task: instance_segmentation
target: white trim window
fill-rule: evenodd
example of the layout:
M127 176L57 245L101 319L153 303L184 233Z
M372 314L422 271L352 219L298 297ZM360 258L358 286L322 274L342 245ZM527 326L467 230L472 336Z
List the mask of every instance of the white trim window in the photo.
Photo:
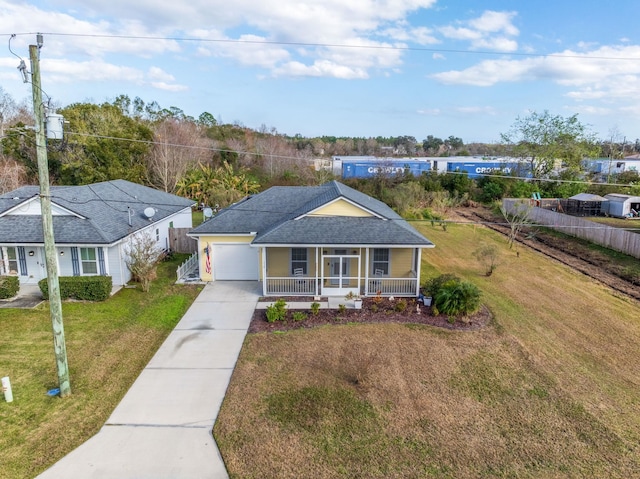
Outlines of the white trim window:
M308 271L308 252L307 248L291 248L291 270L290 272L292 275L301 270L303 275L307 275Z
M90 248L80 247L80 253L81 275L98 275L98 259L96 251L96 248Z
M1 262L0 267L0 274L6 275L9 274L13 274L17 275L19 271L18 266L18 258L17 251L15 247L2 247L0 253L0 258Z
M390 252L389 248L373 248L372 263L372 273L375 275L379 275L388 276L390 273Z

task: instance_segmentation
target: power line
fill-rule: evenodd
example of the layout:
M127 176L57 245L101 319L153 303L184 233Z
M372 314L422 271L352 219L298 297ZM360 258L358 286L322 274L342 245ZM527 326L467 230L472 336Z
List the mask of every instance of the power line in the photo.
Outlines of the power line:
M598 55L565 54L553 53L548 54L525 52L511 52L499 51L454 49L392 45L357 45L333 43L302 42L267 40L225 39L215 39L195 37L148 36L132 35L98 34L63 33L58 32L38 32L45 35L65 37L100 38L136 40L189 42L212 43L269 45L280 45L284 46L358 49L396 51L409 51L433 53L465 54L489 56L500 55L539 58L567 58L593 60L622 61L640 61L640 57L617 57ZM0 33L0 35L11 35L18 36L35 34L37 32L23 32L21 33Z
M232 150L220 148L160 142L151 140L142 140L94 134L74 132L66 132L67 134L102 139L107 139L119 141L125 141L152 145L169 146L179 148L183 148L226 153L234 153L240 155L281 159L296 160L312 160L316 158L309 158L256 152ZM611 186L627 188L636 186L632 184L624 184L601 182L594 182L579 180L568 180L548 178L534 178L523 176L518 176L478 173L477 176L484 177L489 177L531 181L577 184ZM448 171L437 174L445 174L464 175L468 176L468 172L462 171ZM437 170L430 170L435 173ZM446 157L442 159L446 162Z

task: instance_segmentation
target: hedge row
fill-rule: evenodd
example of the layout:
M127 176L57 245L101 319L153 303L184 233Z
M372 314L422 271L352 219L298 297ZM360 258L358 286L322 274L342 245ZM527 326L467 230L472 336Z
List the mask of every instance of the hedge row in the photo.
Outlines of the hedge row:
M65 276L59 278L60 293L61 299L71 299L93 301L103 301L109 298L112 290L112 276ZM47 278L45 278L38 283L44 299L47 300L49 295Z
M16 296L19 290L20 285L18 276L0 276L0 299L8 299Z

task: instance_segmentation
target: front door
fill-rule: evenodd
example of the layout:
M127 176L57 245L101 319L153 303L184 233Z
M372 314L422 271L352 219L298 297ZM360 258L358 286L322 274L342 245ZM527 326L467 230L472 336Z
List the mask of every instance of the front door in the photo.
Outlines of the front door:
M340 255L347 255L347 249L335 249L332 253L338 257L330 257L330 284L339 288L342 288L347 286L349 282L348 278L349 274L349 259L345 257L341 257Z

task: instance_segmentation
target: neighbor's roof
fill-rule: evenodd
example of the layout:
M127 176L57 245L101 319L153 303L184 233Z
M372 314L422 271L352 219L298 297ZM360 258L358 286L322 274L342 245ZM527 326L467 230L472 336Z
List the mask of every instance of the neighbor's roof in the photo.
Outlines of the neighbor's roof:
M615 193L611 193L606 195L604 197L610 201L619 202L624 202L629 200L634 201L640 201L640 196L636 196L624 194Z
M591 202L600 202L607 201L607 198L605 198L596 194L580 193L568 198L572 200Z
M109 244L119 241L134 232L166 218L193 205L194 201L124 180L114 180L90 185L76 186L51 186L51 203L68 210L70 215L53 215L54 238L57 244ZM22 244L43 243L42 220L40 215L11 214L11 210L31 201L39 195L39 186L25 186L0 196L0 243ZM155 213L151 221L145 216L144 211L147 207L155 208ZM131 210L131 226L128 225Z
M411 245L434 246L431 242L413 228L386 204L336 181L319 186L293 187L273 187L259 194L252 196L221 211L215 217L192 230L190 234L197 236L212 234L244 234L257 233L253 244L308 244ZM377 215L369 217L327 216L323 217L303 216L332 201L343 198Z

